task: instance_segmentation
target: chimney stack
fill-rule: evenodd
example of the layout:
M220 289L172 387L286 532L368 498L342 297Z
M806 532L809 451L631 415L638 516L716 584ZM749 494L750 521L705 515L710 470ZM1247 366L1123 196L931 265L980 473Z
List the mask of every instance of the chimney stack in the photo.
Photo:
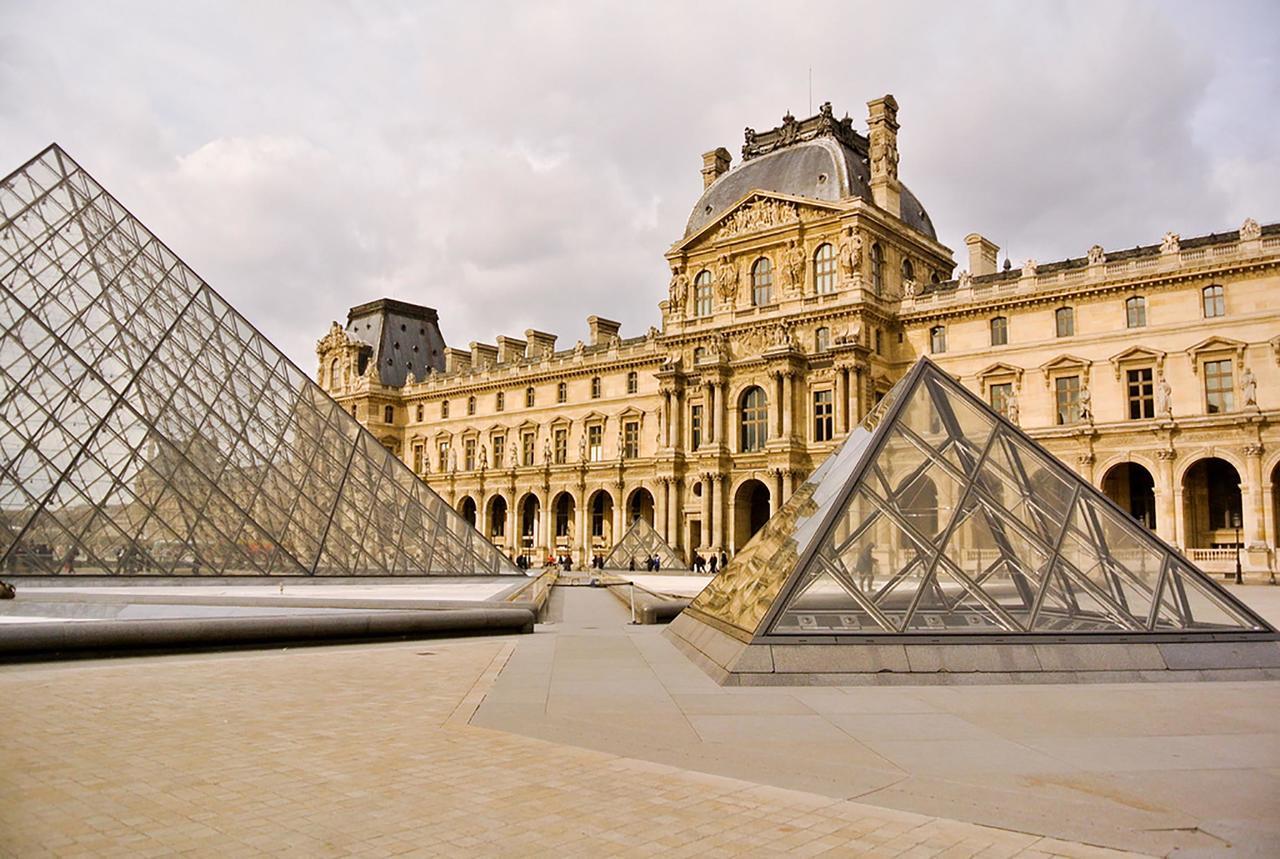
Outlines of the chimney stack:
M898 103L890 93L882 98L868 102L870 184L875 205L897 217L901 217L900 196L900 185L898 181L898 160L897 134L899 127L897 120Z
M590 342L592 346L606 345L618 339L621 323L603 318L592 314L587 320L590 334Z
M557 336L555 335L533 329L526 329L525 334L527 344L526 357L533 359L551 356L554 352Z
M965 242L968 248L969 258L969 273L974 276L989 275L997 272L997 259L999 247L994 243L977 233L966 235Z
M704 190L708 187L720 176L729 170L731 158L730 153L725 148L721 147L703 154L703 161L702 174L704 181Z

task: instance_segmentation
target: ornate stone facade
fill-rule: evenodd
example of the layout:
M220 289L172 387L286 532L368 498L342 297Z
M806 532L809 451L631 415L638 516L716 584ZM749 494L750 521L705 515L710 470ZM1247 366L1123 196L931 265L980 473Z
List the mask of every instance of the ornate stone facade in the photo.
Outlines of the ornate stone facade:
M321 383L467 517L509 553L571 553L578 562L608 550L633 516L644 516L678 552L735 553L921 354L929 354L1112 498L1211 570L1233 565L1237 513L1246 570L1274 569L1280 479L1280 310L1268 298L1280 285L1280 227L1248 221L1237 231L1183 239L1172 233L1150 246L1109 253L1097 244L1080 257L996 272L996 246L972 234L967 264L938 242L922 206L898 180L897 102L890 96L870 102L866 137L824 107L816 117L745 135L744 161L732 169L724 148L704 155L704 187L684 236L665 254L671 270L660 330L622 339L615 323L591 316L589 341L557 351L555 336L536 331L442 352L442 366L396 384L360 371L360 356L381 367L384 359L352 326L335 328L317 345Z

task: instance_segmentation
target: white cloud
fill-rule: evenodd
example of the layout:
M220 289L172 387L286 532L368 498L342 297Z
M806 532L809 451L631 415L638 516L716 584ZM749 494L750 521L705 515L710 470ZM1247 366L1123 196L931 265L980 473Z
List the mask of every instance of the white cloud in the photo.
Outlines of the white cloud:
M582 336L590 312L621 319L632 334L655 322L667 275L662 254L679 235L700 188L700 154L720 144L737 153L742 126L770 127L788 108L800 116L809 108L808 73L813 67L813 104L829 99L863 123L866 101L891 90L902 104L902 177L924 203L963 267L962 236L975 229L1010 247L1015 260L1075 255L1097 241L1110 248L1155 241L1166 228L1190 233L1235 227L1245 214L1276 221L1279 70L1267 36L1277 31L1280 15L1271 4L1068 3L1062 4L637 3L396 4L67 2L0 6L0 170L56 139L307 370L314 340L351 305L385 295L435 306L452 345L534 327L559 333L565 346Z

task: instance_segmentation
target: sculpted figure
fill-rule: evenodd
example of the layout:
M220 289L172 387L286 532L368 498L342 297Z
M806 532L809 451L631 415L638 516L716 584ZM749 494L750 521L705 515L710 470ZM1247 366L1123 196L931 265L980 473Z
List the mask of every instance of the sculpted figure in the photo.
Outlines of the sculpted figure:
M448 458L449 469L452 473L457 471L457 454L455 449L450 448Z
M1106 260L1104 249L1099 245L1095 244L1088 250L1088 265L1096 265L1104 263Z
M903 280L902 285L903 298L913 298L917 291L917 283L914 279L908 278Z
M586 462L586 444L585 433L584 436L579 439L579 460L582 462Z
M552 459L551 444L550 439L544 440L543 455L544 464L550 464Z
M1019 407L1018 387L1013 387L1005 403L1005 407L1007 418L1013 425L1018 425L1019 419Z
M1257 382L1256 377L1250 368L1246 367L1241 378L1241 385L1243 398L1245 406L1257 406Z
M674 314L682 314L686 302L688 290L688 279L681 269L677 267L672 269L672 276L669 287L669 306Z
M837 252L838 260L845 280L853 280L860 269L861 263L863 242L860 236L856 235L850 227L840 242Z
M518 447L515 441L512 441L510 449L510 465L513 469L519 465L519 456Z
M1157 417L1163 417L1172 418L1172 389L1165 377L1161 374L1156 389L1155 404Z
M1079 394L1079 413L1081 421L1092 421L1091 400L1091 394L1087 385L1081 387Z
M1024 263L1022 269L1022 276L1027 277L1036 277L1038 270L1038 262L1034 259L1027 259Z
M1167 254L1178 253L1180 249L1180 235L1171 231L1166 233L1162 239L1160 250L1161 254Z
M738 288L739 276L737 268L727 255L722 255L717 270L717 283L720 296L723 301L728 304L735 303Z
M488 459L487 446L481 443L479 454L479 466L481 471L485 470L488 465Z
M1239 237L1241 241L1253 241L1261 238L1261 228L1258 222L1252 218L1246 218L1242 224L1239 231Z
M804 251L800 248L795 240L791 240L788 251L785 256L785 263L784 268L786 280L785 289L790 294L797 294L802 291L805 279L806 257Z
M962 289L972 288L972 274L967 270L962 270L958 277L958 287Z

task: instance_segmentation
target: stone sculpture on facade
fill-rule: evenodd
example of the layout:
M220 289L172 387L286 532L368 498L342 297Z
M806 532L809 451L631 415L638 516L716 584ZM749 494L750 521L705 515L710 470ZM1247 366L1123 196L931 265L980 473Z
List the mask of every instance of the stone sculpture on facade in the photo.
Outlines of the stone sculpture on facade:
M672 271L672 276L669 287L669 305L671 312L677 315L682 314L685 306L688 290L688 278L679 267L674 267Z
M1252 218L1246 218L1242 224L1239 231L1239 236L1241 241L1254 241L1261 238L1261 228L1258 222Z
M805 280L806 256L795 240L791 240L784 259L784 290L787 295L797 295L802 291Z
M1106 260L1105 251L1101 245L1095 244L1088 250L1088 263L1090 266L1104 264Z
M1019 398L1019 389L1015 384L1012 388L1005 402L1005 415L1010 422L1015 425L1019 424L1020 407Z
M1024 263L1022 267L1022 277L1032 278L1036 277L1038 272L1038 262L1034 259L1029 258Z
M722 301L730 305L735 304L739 281L739 271L728 255L721 255L716 277L719 294Z
M1244 404L1247 407L1257 408L1257 381L1256 377L1250 368L1246 367L1241 378L1241 388Z
M1156 386L1155 401L1156 417L1172 419L1172 388L1162 373Z
M1170 231L1163 236L1159 252L1163 255L1174 254L1180 252L1180 235L1174 232Z
M838 259L843 277L846 282L856 281L860 272L863 243L861 237L854 233L853 229L849 227L841 239L838 249Z
M968 289L972 287L972 274L967 270L961 270L957 279L957 284L959 289Z
M726 240L746 233L796 223L799 219L798 211L794 203L764 198L757 198L738 209L723 220L714 237L715 241Z
M1078 398L1079 416L1081 421L1092 423L1093 419L1092 408L1092 395L1087 385L1082 385L1079 392Z

